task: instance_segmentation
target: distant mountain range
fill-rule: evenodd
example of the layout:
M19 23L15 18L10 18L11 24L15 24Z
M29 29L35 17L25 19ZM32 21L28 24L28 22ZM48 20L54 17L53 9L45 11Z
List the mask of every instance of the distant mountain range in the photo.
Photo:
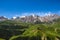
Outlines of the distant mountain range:
M33 15L35 14L28 16L14 17L13 16L13 20L19 20L23 22L32 22L30 23L38 21L39 22L47 22L52 21L56 19L60 18L60 16L55 14L50 14L42 17L37 15Z
M28 16L15 17L13 17L10 19L6 18L3 16L0 17L0 21L9 20L13 20L25 22L32 22L30 23L34 22L38 22L36 21L41 22L47 22L52 21L56 19L60 18L60 16L55 14L50 14L42 17L37 15L33 15L35 14Z

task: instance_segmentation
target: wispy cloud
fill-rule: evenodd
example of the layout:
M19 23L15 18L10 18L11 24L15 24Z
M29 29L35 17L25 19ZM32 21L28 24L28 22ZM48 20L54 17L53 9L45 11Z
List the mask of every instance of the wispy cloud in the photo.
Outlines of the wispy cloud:
M15 15L14 17L21 16L27 16L35 14L36 15L41 16L45 16L55 14L57 14L50 11L47 12L27 12ZM56 13L60 13L60 11L58 12Z
M31 12L21 13L21 16L28 16L33 14L41 16L47 16L45 15L55 14L53 13L49 11L50 12Z

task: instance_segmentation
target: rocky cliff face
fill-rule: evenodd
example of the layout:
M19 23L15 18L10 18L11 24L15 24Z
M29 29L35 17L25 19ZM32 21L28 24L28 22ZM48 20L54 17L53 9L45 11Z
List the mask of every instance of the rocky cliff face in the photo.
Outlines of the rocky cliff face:
M0 21L4 21L9 19L3 16L0 16Z
M60 16L59 16L55 14L51 15L52 14L45 16L42 17L37 15L23 16L14 18L17 19L18 21L18 19L23 22L32 22L30 23L38 21L42 22L46 22L53 21L55 19L56 19L60 18Z

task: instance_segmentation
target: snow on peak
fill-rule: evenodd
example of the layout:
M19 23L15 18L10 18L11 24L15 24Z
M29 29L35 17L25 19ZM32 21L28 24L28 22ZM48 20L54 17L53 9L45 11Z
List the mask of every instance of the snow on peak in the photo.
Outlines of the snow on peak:
M18 17L13 17L13 19L16 19Z
M20 18L25 18L25 16L20 16Z
M53 16L53 14L47 13L46 12L45 16Z

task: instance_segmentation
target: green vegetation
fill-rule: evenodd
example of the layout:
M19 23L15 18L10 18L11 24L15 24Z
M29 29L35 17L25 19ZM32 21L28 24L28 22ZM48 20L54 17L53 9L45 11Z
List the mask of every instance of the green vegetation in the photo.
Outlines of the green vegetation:
M0 40L4 40L6 39L0 38Z
M52 22L48 23L50 22L46 23L47 22L43 23L42 22L40 23L36 22L38 23L26 23L18 21L14 21L8 20L6 21L4 21L0 22L0 40L5 40L3 39L8 40L60 40L60 20L55 20L51 23Z

